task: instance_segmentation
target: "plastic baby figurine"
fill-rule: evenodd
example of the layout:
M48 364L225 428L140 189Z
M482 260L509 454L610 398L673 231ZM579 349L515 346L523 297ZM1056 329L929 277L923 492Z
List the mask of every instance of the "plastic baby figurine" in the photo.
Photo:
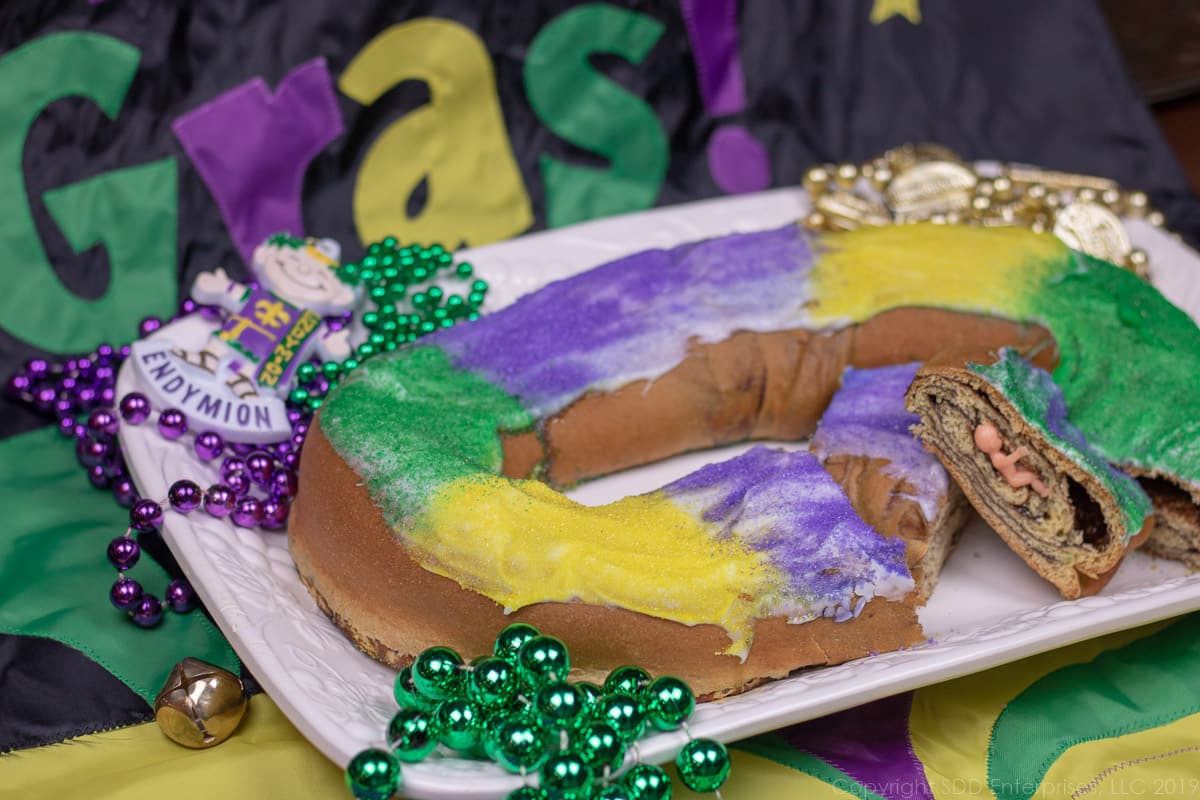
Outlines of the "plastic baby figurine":
M262 393L278 396L286 392L295 370L316 352L322 359L342 361L353 354L346 329L332 331L322 317L352 310L358 299L353 288L337 278L340 246L332 239L302 239L278 233L253 251L252 267L263 288L252 288L230 279L223 269L199 274L190 295L198 303L220 306L230 313L219 330L213 332L202 350L190 352L175 349L172 353L190 365L215 375L224 370L229 376L225 383L238 398L247 398Z
M1042 497L1049 497L1050 490L1034 471L1019 465L1019 460L1028 455L1027 447L1019 447L1009 455L1004 452L1004 441L998 429L990 423L978 424L974 432L974 441L978 449L989 456L992 464L1009 485L1015 488L1029 486Z

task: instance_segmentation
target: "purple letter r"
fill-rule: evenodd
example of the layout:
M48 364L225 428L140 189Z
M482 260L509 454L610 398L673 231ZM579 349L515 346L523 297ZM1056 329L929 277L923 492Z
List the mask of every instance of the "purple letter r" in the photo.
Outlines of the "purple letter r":
M312 159L344 130L329 71L322 57L301 64L286 75L273 97L262 78L251 79L174 121L172 129L214 197L234 243L248 264L254 248L270 235L281 231L303 236L301 196L304 173Z

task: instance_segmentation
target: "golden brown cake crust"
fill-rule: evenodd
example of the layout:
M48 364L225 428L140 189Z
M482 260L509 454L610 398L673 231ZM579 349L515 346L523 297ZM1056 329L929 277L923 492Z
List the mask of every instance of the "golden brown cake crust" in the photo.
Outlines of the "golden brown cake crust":
M488 651L498 631L511 622L525 621L568 642L581 677L600 678L615 666L634 662L655 673L672 673L688 681L700 697L723 697L807 666L839 663L871 653L894 650L924 640L914 609L916 591L900 603L874 598L857 618L839 624L824 618L797 625L780 618L759 620L747 661L719 653L730 644L726 633L716 625L688 626L622 609L574 603L540 603L506 615L497 603L416 565L392 533L355 472L339 456L321 432L318 418L309 432L302 456L299 493L289 520L289 543L301 578L329 617L365 652L396 667L406 663L429 645L450 645L468 656ZM652 382L635 382L614 392L587 394L535 431L503 435L503 473L510 477L540 476L559 486L685 452L749 438L797 439L810 435L837 387L846 365L871 366L930 358L949 349L981 358L1002 345L1052 353L1047 332L1037 326L934 309L902 309L878 315L866 324L830 333L795 331L735 334L719 344L693 345L684 361Z
M754 644L746 661L716 653L730 644L725 631L715 625L688 626L622 609L575 603L541 603L506 614L497 603L416 565L394 537L355 472L337 454L314 421L304 445L299 492L289 524L289 545L302 579L326 614L367 654L396 668L408 663L427 646L446 645L469 657L491 651L496 634L506 625L520 620L563 639L570 647L574 663L587 666L574 674L581 679L602 680L610 669L635 662L655 674L675 674L688 682L699 697L713 698L735 693L806 666L836 664L874 652L892 651L924 639L911 604L874 599L853 622L836 623L827 618L793 626L781 618L765 619L756 624Z
M889 460L859 455L835 454L823 460L822 465L845 491L855 512L882 535L903 540L906 546L906 559L914 580L917 585L919 602L925 602L932 592L943 564L968 515L969 504L955 481L947 481L947 491L938 501L936 515L929 521L916 498L918 489L889 473Z

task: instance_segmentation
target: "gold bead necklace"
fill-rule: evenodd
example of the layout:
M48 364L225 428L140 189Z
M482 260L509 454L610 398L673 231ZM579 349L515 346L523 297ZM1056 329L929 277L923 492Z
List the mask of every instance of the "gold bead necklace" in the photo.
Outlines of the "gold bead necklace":
M1148 275L1148 254L1133 245L1122 217L1139 218L1160 229L1166 224L1162 213L1151 208L1146 192L1126 190L1110 179L1013 164L972 164L938 144L908 144L890 150L862 164L819 165L808 169L803 182L813 206L804 223L809 230L848 230L861 227L924 222L988 227L1021 226L1039 232L1051 232L1072 248L1129 269L1144 278Z

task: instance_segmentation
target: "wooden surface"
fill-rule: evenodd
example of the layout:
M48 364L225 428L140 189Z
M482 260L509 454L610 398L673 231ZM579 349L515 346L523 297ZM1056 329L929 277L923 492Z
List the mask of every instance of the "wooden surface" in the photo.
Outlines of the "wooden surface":
M1102 0L1099 5L1107 20L1115 42L1122 52L1131 76L1148 103L1159 103L1194 95L1200 91L1200 3L1192 0Z
M1098 6L1106 18L1114 41L1121 52L1131 78L1152 110L1177 156L1194 190L1200 191L1200 1L1186 0L1098 0Z
M1188 177L1193 190L1200 192L1200 95L1155 106L1153 111L1181 165Z
M1106 18L1114 41L1120 50L1131 78L1152 110L1177 156L1194 190L1200 191L1200 2L1192 0L1099 0L1099 7Z

